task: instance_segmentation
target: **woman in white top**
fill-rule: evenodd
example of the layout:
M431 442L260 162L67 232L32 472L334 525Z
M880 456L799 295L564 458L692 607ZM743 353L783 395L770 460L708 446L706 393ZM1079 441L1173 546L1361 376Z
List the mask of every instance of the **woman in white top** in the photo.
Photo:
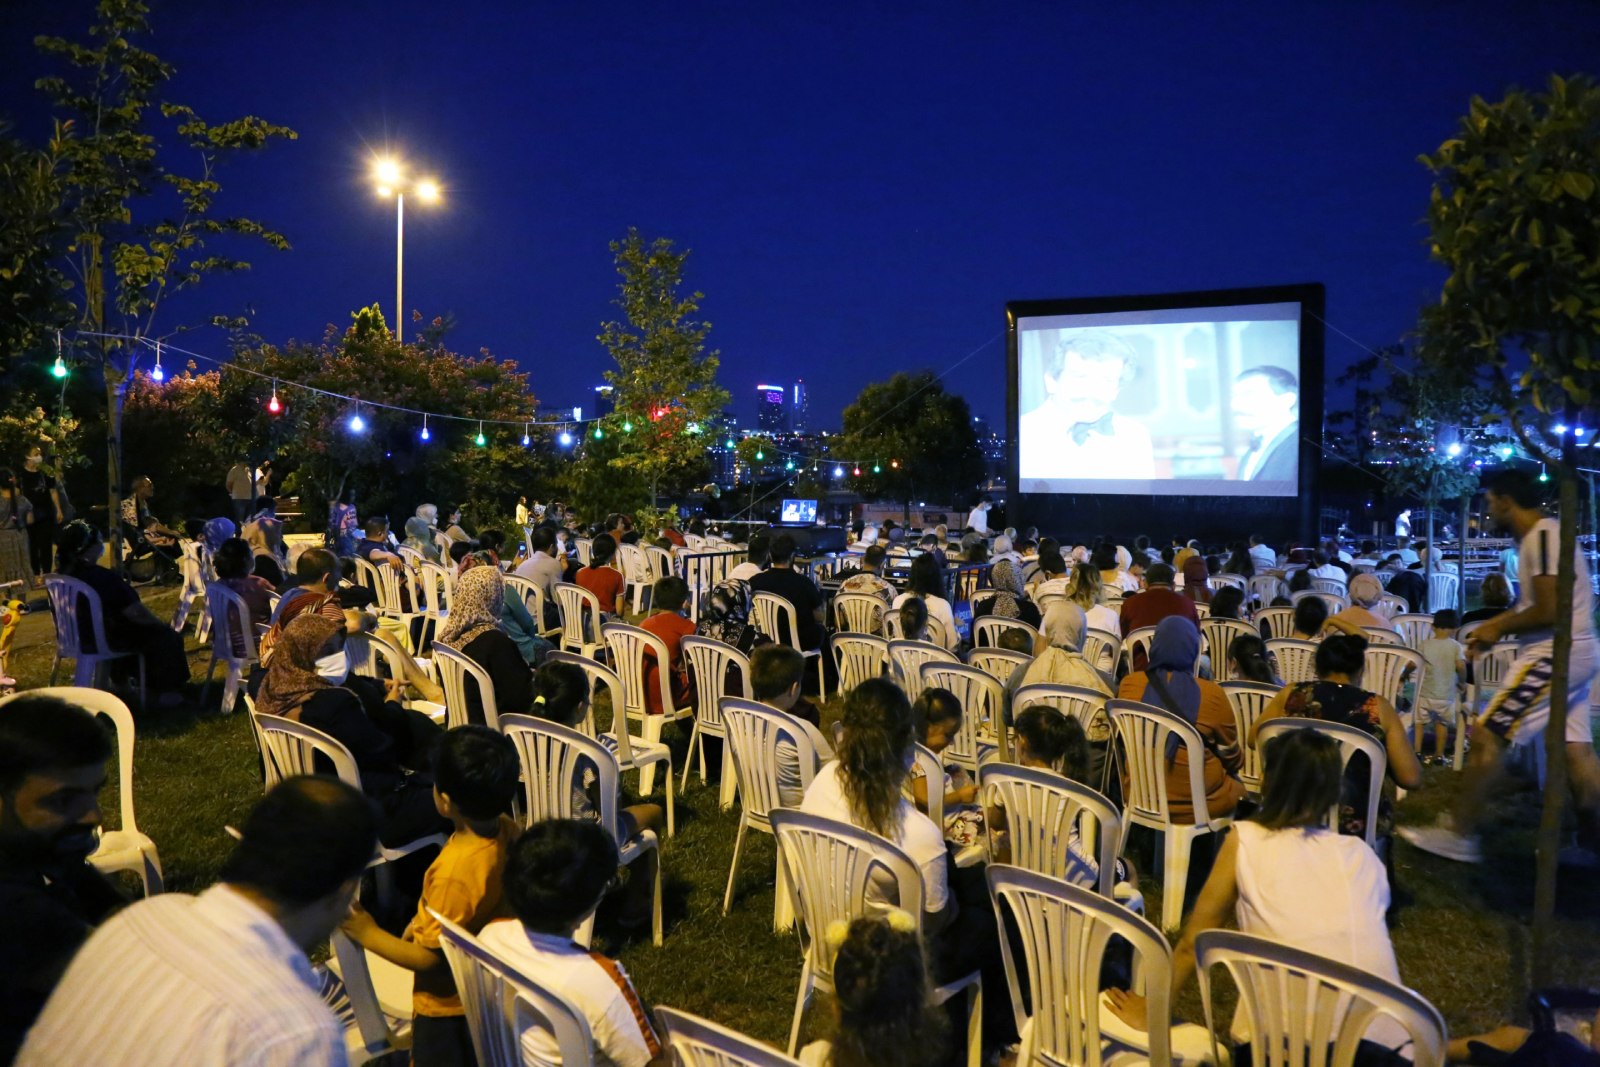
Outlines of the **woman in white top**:
M891 609L897 609L913 596L921 598L928 610L928 617L942 625L944 648L955 649L959 643L960 636L950 603L943 595L945 590L944 577L932 554L924 554L913 559L909 572L906 592L899 594L892 602Z
M1339 800L1342 773L1337 742L1309 728L1289 731L1271 740L1266 747L1262 805L1253 818L1233 824L1173 954L1172 987L1175 997L1195 974L1195 937L1204 930L1223 927L1231 909L1241 931L1353 966L1392 982L1401 982L1385 919L1391 896L1383 861L1358 837L1340 834L1326 827L1327 810ZM1117 989L1109 992L1114 1011L1128 1024L1147 1030L1145 999ZM1380 1016L1369 1028L1366 1039L1396 1050L1407 1038L1398 1023ZM1235 1016L1232 1033L1237 1043L1249 1040L1248 1020L1241 1014Z
M1105 604L1101 575L1095 567L1086 563L1079 563L1074 566L1067 590L1068 598L1082 609L1086 617L1088 628L1106 631L1121 638L1119 613Z

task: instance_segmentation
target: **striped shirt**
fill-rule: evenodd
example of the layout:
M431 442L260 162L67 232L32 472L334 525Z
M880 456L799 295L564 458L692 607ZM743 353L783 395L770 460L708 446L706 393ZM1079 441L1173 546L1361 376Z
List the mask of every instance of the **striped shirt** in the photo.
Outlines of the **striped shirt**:
M133 904L103 924L79 952L44 1009L16 1063L21 1067L67 1064L165 1065L343 1065L347 1063L343 1029L320 998L307 955L264 910L227 885L216 885L198 896L164 894Z
M479 935L481 943L525 975L527 979L567 1000L588 1020L594 1042L596 1067L645 1067L662 1049L630 980L618 961L576 945L570 938L532 932L515 919L489 923ZM559 1051L551 1033L535 1026L524 1035L523 1063L543 1065L558 1063Z
M1558 519L1546 517L1540 520L1521 538L1518 565L1519 597L1515 610L1522 611L1532 608L1534 600L1533 580L1538 577L1558 575L1560 560L1560 524ZM1581 548L1575 545L1572 627L1573 642L1592 640L1594 636L1593 604L1592 587L1585 554ZM1516 634L1514 638L1524 647L1553 641L1554 635L1553 626Z

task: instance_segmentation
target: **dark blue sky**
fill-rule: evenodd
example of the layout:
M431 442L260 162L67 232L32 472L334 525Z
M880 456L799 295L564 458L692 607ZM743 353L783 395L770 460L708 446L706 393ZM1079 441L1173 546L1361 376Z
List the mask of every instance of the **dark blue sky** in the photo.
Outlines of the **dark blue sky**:
M546 406L580 404L609 361L594 339L616 283L606 243L631 225L694 250L689 266L742 421L753 417L755 384L803 375L812 388L813 421L828 426L864 383L901 369L945 369L1000 333L1007 300L1324 281L1330 323L1373 346L1396 339L1440 281L1420 242L1429 177L1414 159L1450 135L1470 96L1589 68L1600 55L1600 4L1580 2L1192 4L963 3L681 4L171 3L156 2L152 49L179 69L168 94L219 120L250 112L296 128L300 136L224 173L223 210L257 217L287 232L292 253L253 252L251 273L206 283L180 311L195 317L251 307L266 339L313 338L361 303L393 304L393 212L367 186L368 150L389 147L439 176L448 193L441 208L407 210L407 307L459 317L452 346L517 358ZM0 44L0 108L37 133L30 36L86 23L85 0L9 3ZM947 384L998 423L1004 411L1004 346L998 341L948 375ZM1330 373L1361 354L1348 340L1329 334ZM220 352L223 338L200 334L189 346Z

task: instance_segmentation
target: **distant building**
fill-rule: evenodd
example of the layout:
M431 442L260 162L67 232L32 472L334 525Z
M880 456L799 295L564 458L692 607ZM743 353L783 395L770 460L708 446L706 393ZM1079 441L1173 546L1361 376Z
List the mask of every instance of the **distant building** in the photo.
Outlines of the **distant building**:
M757 385L758 394L756 424L758 431L765 434L780 434L785 432L787 427L785 396L786 392L783 386L769 385Z
M807 388L803 380L795 380L792 388L791 423L792 432L796 434L803 434L807 432L808 426L808 414L809 396Z
M608 384L594 387L595 399L595 417L603 417L610 414L614 411L614 387Z

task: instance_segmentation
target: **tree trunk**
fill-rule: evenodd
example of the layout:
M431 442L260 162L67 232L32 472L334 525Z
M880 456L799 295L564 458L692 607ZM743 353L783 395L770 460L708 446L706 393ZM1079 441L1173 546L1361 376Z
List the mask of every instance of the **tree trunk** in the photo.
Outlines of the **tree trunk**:
M1564 738L1568 707L1568 679L1571 657L1578 500L1574 434L1563 437L1560 473L1560 558L1558 566L1549 721L1544 736L1547 769L1541 817L1537 835L1535 896L1532 930L1532 989L1551 983L1552 929L1557 891L1558 863L1563 812L1568 786L1568 771ZM1574 412L1568 411L1568 423L1575 423Z
M110 547L110 564L113 570L121 571L122 551L121 509L122 491L122 446L121 433L128 376L123 374L115 359L108 353L103 363L107 405L107 475L108 507L108 543Z
M1426 503L1427 508L1426 531L1427 554L1423 562L1426 591L1422 607L1422 612L1432 614L1432 577L1437 550L1434 515L1437 499L1437 475L1431 475Z
M1459 617L1466 613L1466 573L1467 534L1471 494L1465 494L1461 497L1458 532L1458 578L1456 602L1456 609Z

